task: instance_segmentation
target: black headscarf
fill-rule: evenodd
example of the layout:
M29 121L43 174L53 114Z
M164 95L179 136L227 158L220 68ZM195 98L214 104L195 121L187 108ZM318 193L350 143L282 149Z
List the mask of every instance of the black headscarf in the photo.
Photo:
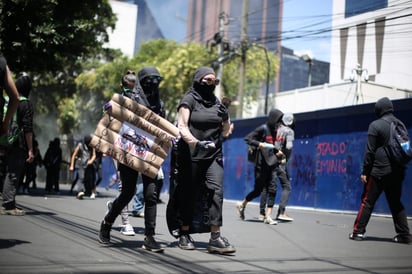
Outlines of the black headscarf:
M211 74L215 75L215 73L213 69L209 67L199 67L195 72L192 86L189 90L188 93L193 93L195 98L199 101L203 103L204 105L209 106L213 105L217 103L217 99L213 92L215 88L215 85L208 85L202 82L201 80L207 75Z

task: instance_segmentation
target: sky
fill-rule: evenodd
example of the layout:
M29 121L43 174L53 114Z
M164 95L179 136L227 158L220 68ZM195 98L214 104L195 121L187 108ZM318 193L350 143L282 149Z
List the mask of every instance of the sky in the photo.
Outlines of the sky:
M314 35L313 32L325 30L330 30L331 26L332 12L332 4L333 0L284 0L284 4L283 15L284 19L282 23L282 46L290 48L294 50L296 54L301 54L306 53L313 58L318 60L330 62L330 32L328 31ZM184 42L186 35L186 28L185 21L187 17L187 0L148 0L147 3L166 39L172 39L178 42ZM241 4L242 0L236 0Z

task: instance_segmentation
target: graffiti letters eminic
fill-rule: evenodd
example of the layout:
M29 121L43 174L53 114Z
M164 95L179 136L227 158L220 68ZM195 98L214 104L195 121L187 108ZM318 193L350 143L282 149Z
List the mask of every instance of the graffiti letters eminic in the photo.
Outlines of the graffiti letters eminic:
M347 147L345 142L324 142L318 143L317 148L316 174L326 174L330 175L337 174L335 175L342 174L346 174L346 155L345 155Z

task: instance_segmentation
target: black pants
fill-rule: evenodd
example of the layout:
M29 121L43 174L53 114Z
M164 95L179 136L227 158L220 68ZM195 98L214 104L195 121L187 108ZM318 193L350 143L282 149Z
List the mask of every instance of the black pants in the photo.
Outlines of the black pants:
M85 194L86 196L90 196L94 191L96 187L95 181L96 183L96 171L93 165L88 165L85 170L84 173L84 180Z
M277 216L285 213L286 206L288 202L291 190L291 185L288 173L285 165L280 165L274 169L272 181L269 186L263 188L261 195L260 204L260 214L265 215L266 201L268 207L273 207L277 192L277 179L278 177L282 189L280 198L279 203Z
M48 193L49 192L53 190L56 192L60 191L59 190L59 184L60 168L60 164L58 165L54 165L47 168L46 169L46 184L45 189Z
M261 164L263 165L256 165L254 171L255 178L254 185L254 189L250 192L247 194L246 198L245 198L248 202L261 195L263 189L266 187L268 188L268 191L274 193L275 191L276 184L273 184L273 173L274 167L267 166L266 164ZM268 207L269 205L273 207L274 203L273 199L272 201L268 202Z
M120 178L122 182L122 189L117 198L113 202L111 209L104 218L106 222L110 223L114 223L115 219L119 216L124 207L131 201L136 192L136 188L138 177L138 172L124 165L119 163L118 169L120 174ZM157 209L157 179L152 179L142 174L144 199L145 203L144 215L145 221L145 235L154 235L155 233Z
M198 193L203 186L210 191L212 196L210 200L209 215L209 224L212 226L222 226L223 193L223 168L222 157L218 155L215 159L192 162L191 167L190 176L179 182L178 198L179 200L179 209L181 216L183 226L191 226L196 200L199 196Z
M16 208L16 203L15 199L17 191L18 184L22 173L22 168L25 162L27 156L27 152L16 147L9 147L6 149L0 148L0 180L3 186L2 189L2 206L8 210Z
M384 192L391 211L396 233L403 235L410 235L407 219L407 215L403 205L401 202L402 184L404 177L404 171L397 171L380 178L376 178L372 176L369 177L367 182L364 186L364 192L363 190L361 205L354 223L353 232L363 234L366 232L366 227L370 219L375 204L382 192Z

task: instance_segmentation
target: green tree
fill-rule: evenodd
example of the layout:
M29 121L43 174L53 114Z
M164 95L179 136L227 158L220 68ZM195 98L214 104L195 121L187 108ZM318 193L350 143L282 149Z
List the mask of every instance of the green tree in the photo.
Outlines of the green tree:
M157 67L164 78L160 85L160 95L165 104L168 121L174 122L176 118L176 110L179 102L191 85L194 72L199 66L211 66L217 57L217 53L210 53L203 45L194 42L179 44L174 41L161 39L152 40L142 44L138 53L131 59L124 57L119 57L110 62L93 67L79 75L76 79L78 100L76 106L82 115L80 128L89 130L94 127L102 116L102 107L112 96L116 92L120 92L119 84L121 78L129 68L137 73L142 67L149 65ZM245 95L253 101L259 95L263 85L266 81L267 71L267 59L264 51L257 47L251 47L247 52L247 68L245 90ZM235 53L232 58L225 64L223 72L223 87L222 94L235 100L238 93L239 85L239 73L238 68L241 60ZM269 53L268 57L270 61L270 80L274 77L277 66L277 60L273 53Z
M53 71L62 73L68 67L75 67L75 63L80 59L85 60L103 53L103 44L108 41L107 29L115 27L116 18L107 0L68 1L60 0L38 0L34 1L20 0L1 0L0 5L0 50L7 57L9 65L15 71L29 71L36 74Z
M36 117L46 117L50 118L60 116L60 120L55 124L60 126L56 133L69 133L73 127L77 126L73 110L68 111L68 98L72 100L76 87L74 80L83 70L85 66L89 67L96 64L96 60L105 60L111 61L115 56L119 56L120 51L103 48L104 43L109 41L107 30L115 27L116 17L107 0L68 1L60 0L38 0L34 1L20 0L2 0L0 4L0 50L6 57L11 70L16 73L23 71L27 72L33 79L34 91L31 96L35 109ZM36 133L41 134L45 125L39 125L44 119L35 119Z

